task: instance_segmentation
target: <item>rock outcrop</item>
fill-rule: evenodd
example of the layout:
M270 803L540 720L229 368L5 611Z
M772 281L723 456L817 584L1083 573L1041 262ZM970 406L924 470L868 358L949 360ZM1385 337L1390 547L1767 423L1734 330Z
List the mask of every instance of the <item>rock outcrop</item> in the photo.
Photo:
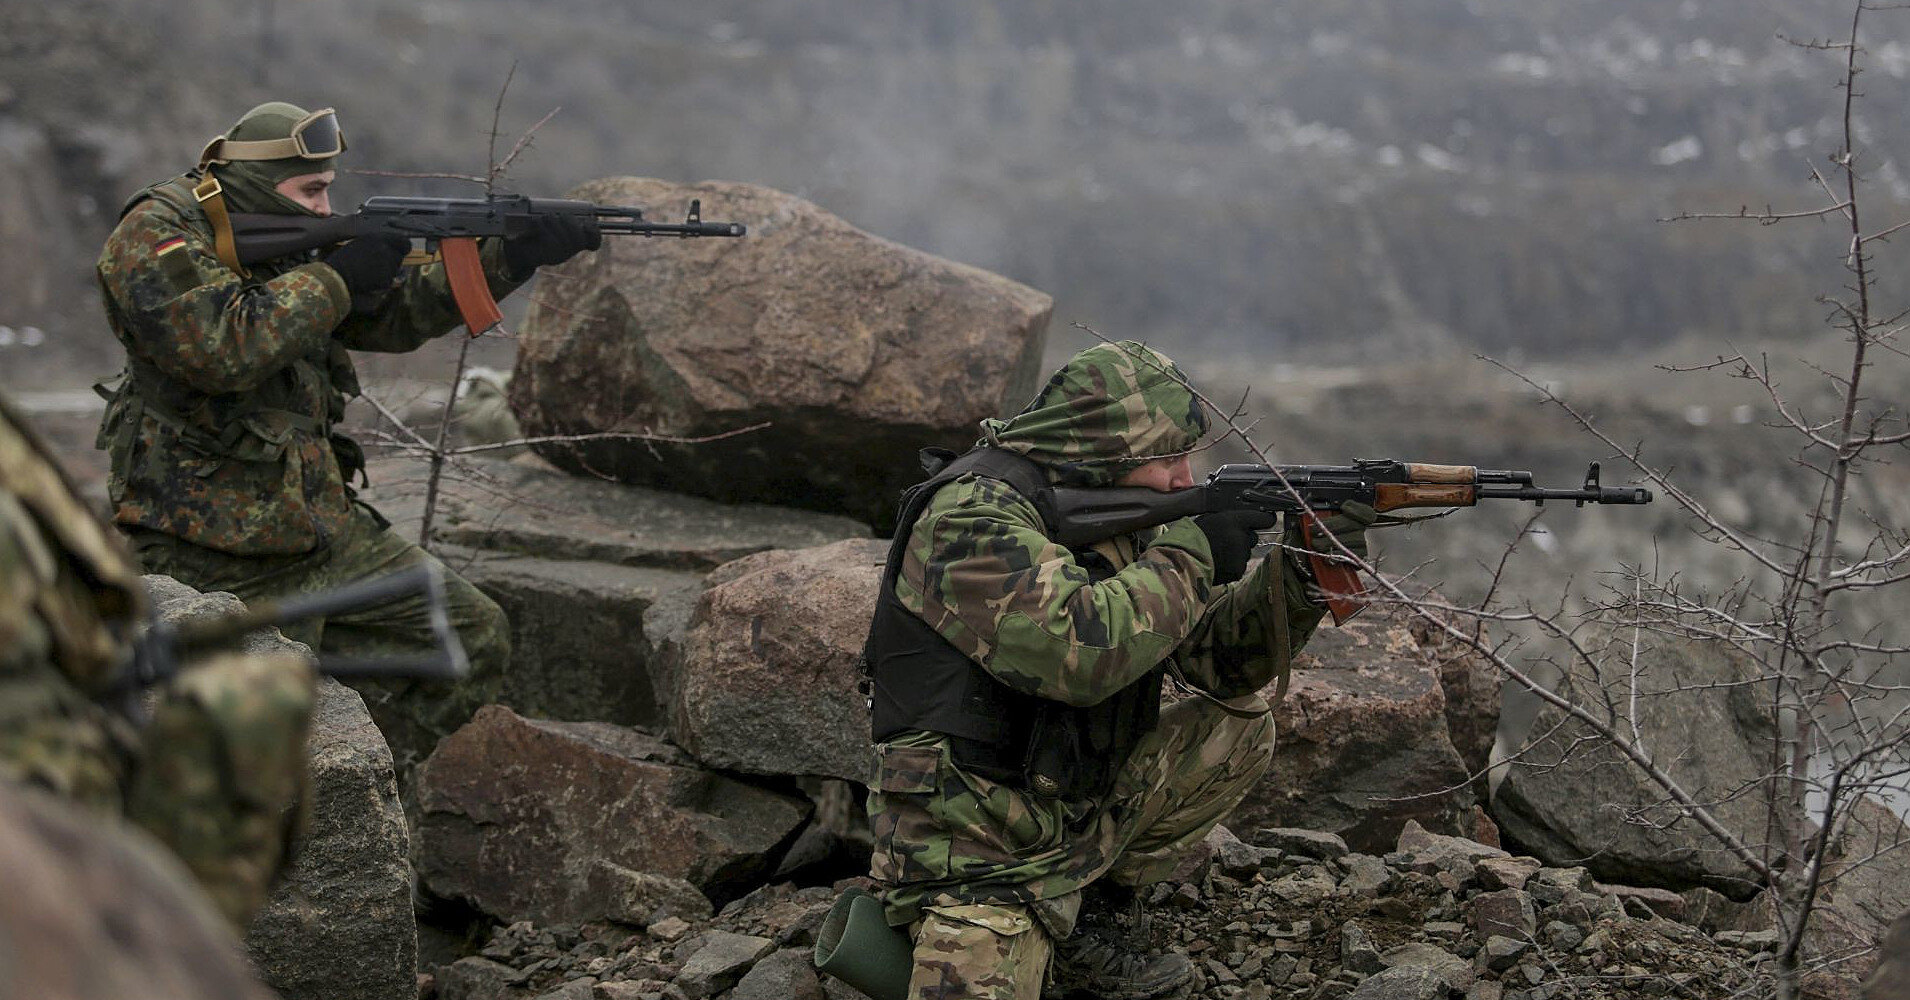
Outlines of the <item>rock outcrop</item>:
M915 451L930 444L963 449L974 440L977 420L1019 408L1034 393L1051 304L1049 296L996 275L871 236L802 199L752 185L716 182L687 185L627 177L591 181L569 197L663 209L700 198L709 217L744 221L751 229L745 239L690 241L607 240L603 249L547 271L522 329L509 398L526 432L538 436L625 430L689 438L720 434L766 421L768 428L692 445L622 441L539 444L538 452L563 468L730 501L771 501L884 523L900 490L916 480Z
M287 1000L410 1000L416 993L417 931L411 904L410 840L398 798L392 755L359 694L333 680L321 678L307 747L314 801L310 825L294 845L292 861L267 902L246 930L245 947L262 978ZM202 593L169 577L154 575L142 578L158 619L172 624L242 611L245 605L230 593ZM267 629L249 634L239 645L248 652L309 654L307 648Z
M761 553L726 565L711 575L684 636L681 656L662 685L669 693L671 735L676 743L710 766L761 775L817 775L864 782L869 774L868 714L859 661L888 543L877 540L849 540L815 548Z
M412 908L410 838L400 803L391 753L358 693L332 680L322 680L308 745L315 802L309 828L295 845L292 866L246 932L246 949L266 981L286 1000L410 1000L416 995L417 929Z
M1477 659L1453 644L1435 641L1424 626L1402 612L1377 604L1343 627L1322 626L1297 658L1287 697L1276 711L1278 733L1274 764L1227 822L1239 827L1299 827L1337 834L1356 850L1377 852L1393 841L1409 820L1444 834L1472 834L1473 791L1468 785L1468 761L1455 746L1449 717L1455 702L1464 705L1469 754L1482 758L1476 743L1497 716L1497 702L1480 694L1489 688ZM1452 677L1461 698L1448 699L1447 678Z
M618 875L601 865L682 879L713 900L727 901L769 873L810 812L808 802L748 785L701 768L674 746L640 730L593 722L547 722L524 719L503 706L488 706L460 731L444 739L420 769L419 876L426 889L501 919L582 920L603 918L615 893L603 881Z
M112 819L89 814L43 793L0 780L0 996L12 1000L116 1000L135 996L152 1000L268 1000L272 995L253 975L230 928L177 859L142 830Z
M1549 863L1583 862L1600 880L1681 888L1702 885L1741 900L1756 892L1749 872L1698 826L1664 805L1665 794L1596 738L1579 743L1587 731L1548 706L1531 726L1536 741L1517 756L1492 802L1492 814L1507 838ZM1709 806L1728 829L1763 830L1762 805L1755 795L1742 793L1764 773L1774 737L1771 720L1748 683L1754 675L1749 666L1714 644L1661 643L1640 651L1636 725L1650 754L1668 764L1685 789ZM1590 679L1575 675L1572 682L1589 694ZM1630 697L1619 697L1615 704L1632 704Z

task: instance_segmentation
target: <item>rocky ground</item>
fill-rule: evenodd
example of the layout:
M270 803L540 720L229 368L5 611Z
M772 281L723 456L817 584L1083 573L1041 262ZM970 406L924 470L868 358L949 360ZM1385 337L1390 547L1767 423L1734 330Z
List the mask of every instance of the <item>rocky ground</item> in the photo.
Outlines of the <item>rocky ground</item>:
M1426 833L1415 824L1402 833L1396 850L1380 856L1352 853L1338 837L1298 829L1264 828L1244 841L1220 827L1165 881L1145 892L1144 946L1153 953L1175 948L1194 958L1200 977L1186 997L1232 1000L1306 999L1315 1000L1533 1000L1656 997L1727 997L1769 988L1762 970L1776 941L1776 933L1719 930L1717 896L1600 885L1583 868L1552 868L1477 842ZM421 976L421 997L442 1000L850 1000L861 995L811 968L810 949L836 889L782 883L757 889L703 921L670 915L642 927L612 923L539 925L521 921L496 930L476 953Z

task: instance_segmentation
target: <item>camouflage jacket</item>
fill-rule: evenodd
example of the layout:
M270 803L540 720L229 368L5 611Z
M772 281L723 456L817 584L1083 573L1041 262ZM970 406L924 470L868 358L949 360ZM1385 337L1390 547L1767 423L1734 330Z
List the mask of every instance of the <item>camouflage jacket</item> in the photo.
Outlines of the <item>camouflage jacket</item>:
M98 442L111 459L108 487L117 524L153 529L210 548L246 556L300 554L323 548L339 531L351 509L350 475L363 465L359 446L334 430L348 398L360 390L348 350L407 352L460 324L441 263L407 267L399 286L369 315L352 315L348 291L337 273L308 254L256 264L245 278L224 266L214 253L211 226L192 198L190 176L158 184L135 196L98 258L97 273L108 322L128 353L124 381L110 399ZM501 298L517 286L505 276L499 241L487 241L482 250L492 294Z
M1165 663L1183 682L1224 698L1256 693L1286 667L1274 651L1275 615L1287 618L1291 648L1299 649L1324 614L1310 602L1293 562L1276 556L1262 560L1242 581L1215 588L1212 554L1204 533L1189 519L1109 540L1081 554L1048 540L1034 504L998 480L970 474L941 487L916 521L895 590L902 603L991 675L1018 690L1074 705L1095 704ZM967 772L951 763L944 736L915 731L879 746L869 806L875 842L872 875L886 885L890 922L913 920L923 905L1053 900L1099 877L1116 858L1120 829L1110 804L1135 791L1119 787L1104 801L1071 802L1044 797ZM1052 478L1103 486L1142 457L1187 450L1206 428L1171 363L1140 346L1124 343L1084 351L1014 420L984 424L988 443L1021 451L1044 463ZM1157 380L1119 354L1136 349L1175 378ZM1089 574L1089 560L1104 560L1103 573ZM1066 385L1070 368L1088 373ZM1096 465L1093 455L1122 457Z

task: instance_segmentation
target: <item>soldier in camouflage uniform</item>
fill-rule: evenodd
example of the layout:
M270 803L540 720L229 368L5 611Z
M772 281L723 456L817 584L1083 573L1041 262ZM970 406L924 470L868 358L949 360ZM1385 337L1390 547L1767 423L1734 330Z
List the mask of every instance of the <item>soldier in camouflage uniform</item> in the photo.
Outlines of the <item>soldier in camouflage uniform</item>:
M442 262L406 260L409 242L397 236L357 238L322 256L304 252L240 268L222 229L226 212L328 215L333 156L344 148L334 115L270 102L253 109L208 147L197 169L134 194L99 257L97 271L109 323L127 352L127 368L103 419L98 445L110 454L109 492L117 525L128 535L143 566L203 590L226 590L245 600L318 590L393 571L432 557L389 531L383 518L355 497L351 480L362 475L363 451L336 428L348 398L360 392L349 350L403 353L459 325ZM412 681L356 682L404 772L499 691L510 650L508 625L498 605L454 574L447 573L449 614L470 657L471 675L451 691L420 691ZM419 596L370 612L306 623L287 634L317 650L358 654L407 652L432 645L426 602ZM543 266L600 245L594 220L561 217L520 238L484 241L480 249L491 293L501 299Z
M89 514L46 453L4 405L0 405L0 777L41 788L100 814L125 815L176 852L236 929L241 930L264 901L306 810L308 791L305 741L315 700L314 671L297 656L227 655L196 662L160 692L147 724L136 727L116 709L101 704L129 666L128 638L146 603L136 568L122 541Z
M1256 513L1204 514L1073 551L1049 540L1027 491L984 471L928 484L930 494L891 554L890 593L906 623L878 619L872 633L877 768L868 803L874 837L873 876L882 886L890 924L908 927L915 943L911 998L1038 998L1053 952L1057 986L1125 998L1155 997L1182 989L1193 977L1186 956L1141 957L1104 910L1164 875L1178 852L1201 839L1263 773L1271 759L1274 725L1259 691L1279 676L1325 613L1307 590L1311 577L1298 557L1271 556L1247 572L1251 548L1273 517ZM1046 483L1179 489L1193 484L1187 454L1208 428L1204 411L1174 363L1141 344L1125 342L1088 348L1058 371L1028 408L1010 420L986 420L975 456L993 449L1030 458ZM1068 718L1091 730L1102 707L1125 701L1115 716L1141 720L1123 730L1119 721L1085 750L1057 751L1078 772L1104 768L1101 780L1068 789L1068 774L1037 773L1055 738L1013 722L991 729L986 715ZM1370 511L1356 509L1327 527L1359 553ZM941 674L943 689L906 707L921 676L977 668L984 681ZM1163 672L1197 695L1159 708ZM960 700L984 703L980 719L946 704L954 688ZM957 650L959 668L931 647ZM1023 740L1004 757L988 747Z

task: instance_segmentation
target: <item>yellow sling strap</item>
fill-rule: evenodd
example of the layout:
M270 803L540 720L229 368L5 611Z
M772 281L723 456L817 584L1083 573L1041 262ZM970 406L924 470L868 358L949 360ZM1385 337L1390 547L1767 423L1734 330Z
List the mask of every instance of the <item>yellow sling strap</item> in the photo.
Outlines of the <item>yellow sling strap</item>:
M249 272L239 263L230 220L223 196L222 186L212 172L207 170L204 179L193 188L194 197L200 205L211 225L213 231L215 252L220 261L241 277L249 277Z

